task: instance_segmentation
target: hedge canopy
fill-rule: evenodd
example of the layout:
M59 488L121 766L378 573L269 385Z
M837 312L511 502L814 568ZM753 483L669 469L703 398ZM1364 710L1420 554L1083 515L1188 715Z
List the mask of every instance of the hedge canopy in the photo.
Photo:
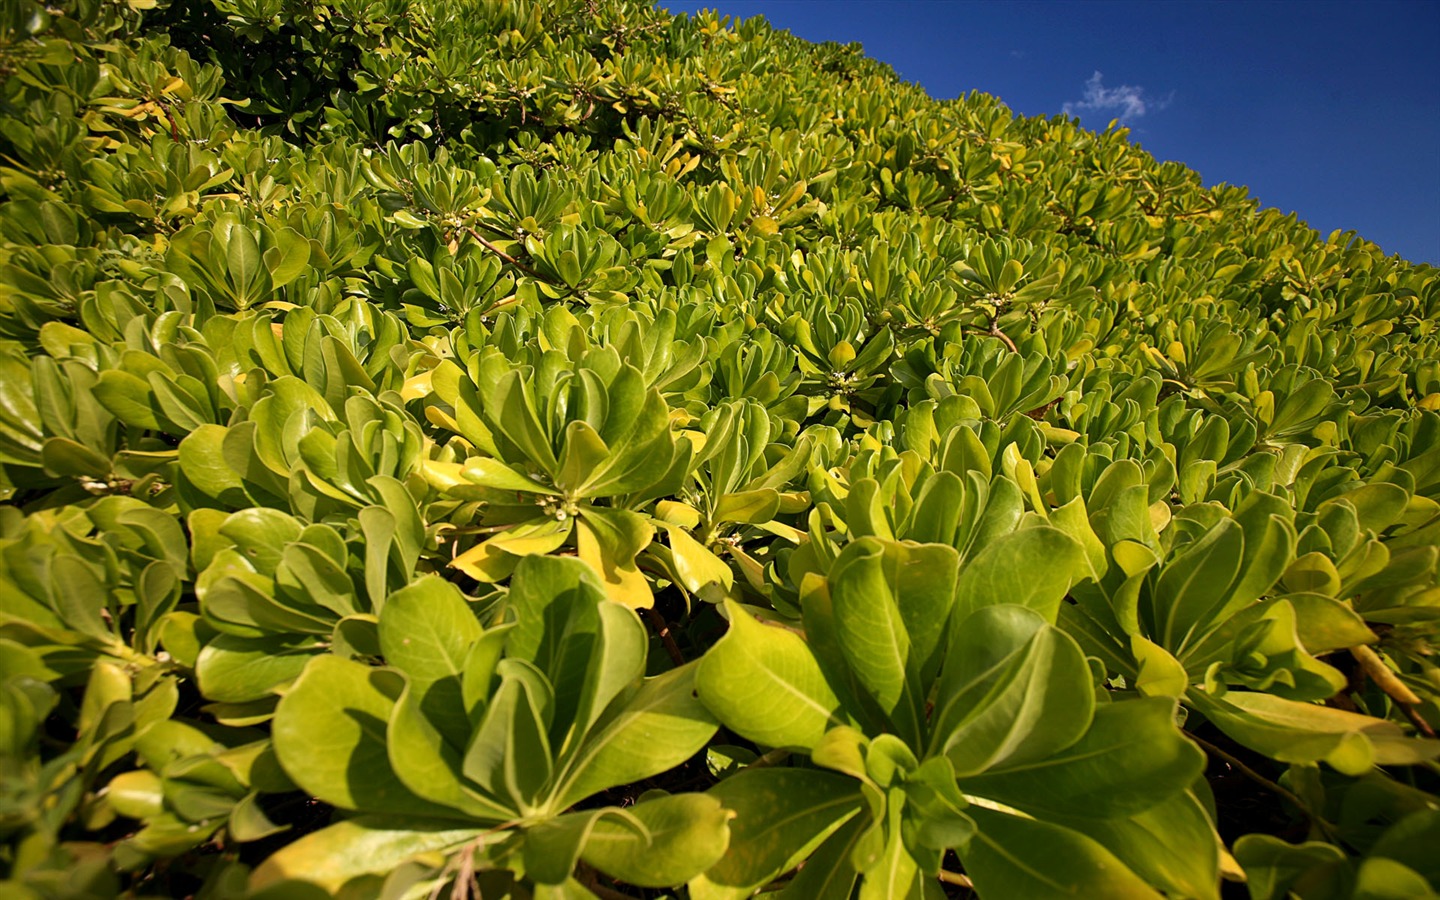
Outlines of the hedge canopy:
M1440 606L1440 276L1346 232L1328 236L1137 148L1119 126L1096 134L1066 116L1021 118L987 94L937 101L852 46L807 44L756 19L672 16L632 0L66 0L11 0L0 11L0 885L8 897L511 897L870 898L1219 897L1223 878L1256 900L1433 896L1440 876L1440 674L1433 651Z

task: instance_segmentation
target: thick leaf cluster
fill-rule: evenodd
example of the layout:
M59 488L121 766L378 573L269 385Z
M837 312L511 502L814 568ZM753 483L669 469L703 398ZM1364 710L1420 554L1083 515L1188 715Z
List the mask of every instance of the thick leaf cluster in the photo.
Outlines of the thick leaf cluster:
M1440 275L1339 231L1327 237L1173 163L1158 164L1117 128L1094 134L1067 117L1021 118L985 94L936 102L851 46L809 45L756 20L671 16L634 0L221 0L16 2L0 9L0 891L15 897L608 896L671 888L698 900L941 897L1219 897L1221 879L1244 881L1251 898L1434 896L1440 835L1440 666Z

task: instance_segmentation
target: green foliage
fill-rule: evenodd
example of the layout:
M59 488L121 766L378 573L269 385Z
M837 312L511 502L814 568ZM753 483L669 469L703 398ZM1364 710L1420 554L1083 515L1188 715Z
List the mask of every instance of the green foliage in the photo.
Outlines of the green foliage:
M22 0L0 10L0 892L18 897L639 896L834 898L1217 896L1228 878L1258 899L1434 895L1440 712L1440 275L1341 231L1327 237L1132 145L1124 128L1089 133L1068 117L1022 118L983 93L936 102L851 46L809 45L758 20L673 16L634 0L212 0L80 0L47 6Z

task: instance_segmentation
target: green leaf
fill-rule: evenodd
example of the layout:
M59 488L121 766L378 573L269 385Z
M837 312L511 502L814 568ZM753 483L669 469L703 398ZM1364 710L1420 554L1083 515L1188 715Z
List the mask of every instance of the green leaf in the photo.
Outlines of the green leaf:
M498 424L505 436L522 450L529 460L548 473L555 474L559 467L549 440L538 419L532 402L524 388L526 375L512 369L503 374L493 391L499 399L499 408L490 410L491 417L498 418Z
M629 510L585 506L576 524L576 548L579 559L587 564L600 578L610 599L633 609L653 607L654 598L648 581L636 564L636 556L653 540L654 528L646 518Z
M1357 870L1354 897L1358 900L1435 900L1440 894L1436 890L1434 881L1428 880L1412 868L1387 858L1367 858L1361 862Z
M896 546L887 560L886 546L875 538L864 538L845 547L831 570L830 579L836 637L851 672L908 743L919 745L921 737L924 695L920 672L923 650L912 647L908 625L899 608L902 598L918 608L913 618L918 626L927 617L933 624L920 632L932 648L953 594L952 584L943 566L912 572L923 557L911 560L904 547ZM901 594L901 578L921 589ZM946 547L951 564L959 559L952 549Z
M854 862L861 839L867 833L868 817L855 817L837 831L812 854L804 867L779 891L774 894L775 900L851 900L854 884L859 875ZM695 900L710 900L709 897L691 893Z
M1281 762L1306 763L1325 761L1344 774L1360 776L1374 765L1408 765L1440 757L1440 741L1410 738L1398 724L1361 714L1256 692L1230 691L1218 699L1194 687L1187 693L1187 701L1235 741Z
M156 431L161 429L152 404L151 386L143 379L121 369L109 369L101 373L91 390L97 400L117 418L129 425Z
M414 683L408 681L395 706L387 726L386 736L390 763L400 780L419 797L454 810L456 815L497 825L514 817L513 809L483 797L463 783L459 773L463 770L462 743L458 748L428 717Z
M556 474L556 485L569 496L592 496L588 491L592 477L599 475L611 452L605 442L588 422L576 420L569 423L565 428L564 444Z
M397 815L435 815L454 818L456 813L416 797L396 775L389 761L385 733L402 684L395 674L329 655L313 658L289 692L281 699L274 718L273 733L277 757L289 776L313 796L340 808Z
M461 473L469 481L492 489L533 493L545 495L558 495L560 492L554 488L548 487L533 479L522 475L500 461L481 457L472 457L466 461Z
M319 606L342 618L360 613L353 582L345 568L349 554L338 553L338 560L327 551L305 543L295 542L286 546L275 572L277 592L298 606Z
M512 658L501 660L496 669L501 682L466 750L463 765L463 774L493 797L500 799L518 810L527 811L539 801L539 794L551 777L554 763L547 735L548 715L555 699L543 674L526 660Z
M1051 898L1102 897L1111 900L1158 900L1161 896L1103 846L1085 834L1057 824L972 806L967 812L976 822L979 832L959 855L980 896L1040 900Z
M1120 818L1054 818L1055 823L1067 825L1102 844L1149 884L1162 889L1172 896L1216 900L1219 896L1221 842L1203 804L1191 791L1177 794L1143 812Z
M1306 651L1313 655L1319 655L1377 641L1377 637L1365 623L1364 619L1347 605L1331 597L1315 594L1289 594L1279 598L1287 601L1294 607L1297 632Z
M1433 883L1440 881L1440 861L1432 850L1440 840L1440 809L1417 809L1387 829L1369 850L1371 856L1388 858L1402 863L1419 873Z
M865 804L854 779L822 771L791 768L748 768L726 779L707 793L735 812L729 847L724 857L690 885L692 895L712 900L749 897L755 890L799 863L839 828L859 814Z
M209 700L228 703L247 703L271 695L276 689L298 678L309 661L325 649L312 638L291 639L275 636L248 638L222 634L213 639L200 652L195 667L201 693Z
M292 228L286 227L276 232L276 247L266 253L266 264L269 269L272 289L278 289L295 280L307 267L310 256L310 245L308 239ZM276 258L268 258L273 251L279 251Z
M1244 546L1244 533L1234 521L1227 519L1185 548L1178 557L1167 563L1155 585L1152 617L1161 645L1180 655L1193 638L1203 634L1213 612L1225 605L1235 578L1239 574Z
M692 793L661 797L641 802L624 810L645 828L646 834L639 834L631 825L606 818L597 820L580 854L585 861L607 875L640 887L664 887L680 884L706 870L724 855L730 836L728 823L734 814L713 796Z
M261 270L262 261L259 247L254 235L247 226L236 224L229 229L227 248L227 266L229 278L236 291L235 301L241 309L247 308L252 299L252 288L259 287L255 283Z
M803 639L788 630L759 623L744 607L728 599L724 603L731 627L701 660L695 686L701 700L727 728L765 747L813 748L830 725L843 724L837 715L838 702Z
M668 535L675 573L686 590L697 595L711 586L718 586L720 591L728 593L734 582L734 573L723 561L697 541L684 528L663 522L656 522Z
M428 719L459 747L469 735L469 722L462 691L462 683L466 659L473 644L481 638L483 630L466 600L454 585L434 575L429 575L390 595L379 617L379 637L381 650L387 662L406 674L416 699Z
M1130 635L1130 648L1138 666L1138 675L1135 680L1135 688L1142 696L1178 698L1184 695L1191 683L1184 666L1162 647L1140 635Z
M238 493L243 498L243 481L225 460L223 443L228 431L224 426L205 424L193 431L180 442L179 449L180 469L187 481L207 496L216 499L234 499Z
M111 462L93 450L72 440L60 437L53 437L46 440L41 450L41 462L48 474L58 477L85 477L105 479L111 472Z
M911 658L910 638L881 567L882 550L875 539L863 539L846 547L834 564L830 576L837 636L850 668L870 695L901 729L902 734L913 740L918 736L919 714L912 691L907 693L907 677L912 682L918 680L918 666Z
M363 816L339 822L300 838L270 856L252 874L249 885L251 890L258 891L292 882L315 885L334 896L348 881L373 873L389 873L407 861L423 854L447 853L472 840L481 833L481 829L456 827L423 820L407 820L389 814L385 816Z
M545 820L526 830L522 849L526 876L541 886L562 885L570 880L584 844L588 839L597 821L608 814L628 822L628 813L612 808L606 808L573 813ZM537 891L537 896L545 896Z
M1078 741L1089 727L1095 705L1088 664L1074 639L1045 623L1038 613L1018 605L987 606L968 616L953 633L932 719L931 752L948 755L959 776L975 775L997 766L1015 766L1042 760Z
M554 789L557 805L565 808L610 788L640 781L666 771L692 757L715 734L719 724L694 694L698 660L647 680L614 712L601 720L576 751L574 761ZM617 606L608 608L623 613Z
M989 798L1038 816L1080 816L1092 819L1138 815L1189 787L1205 768L1205 754L1184 737L1175 723L1176 703L1167 697L1116 701L1096 708L1091 726L1080 740L1039 759L996 765L983 774L958 779L965 794Z
M1318 887L1345 874L1346 862L1344 851L1333 845L1317 841L1293 845L1271 835L1247 833L1234 843L1234 857L1244 870L1252 900L1280 900L1290 895L1290 889L1299 879Z
M1055 624L1061 602L1072 587L1090 574L1091 567L1083 549L1076 540L1057 528L1042 526L1009 533L996 538L965 563L961 570L956 590L955 614L958 620L975 611L996 604L1013 604L1033 609L1049 624Z
M745 524L763 524L774 519L779 510L780 496L777 490L767 488L761 489L723 494L716 503L713 519L715 523L729 522Z
M533 556L521 560L511 584L510 601L516 611L516 625L510 636L507 651L510 658L528 660L544 672L555 692L553 746L567 750L571 742L579 740L617 694L643 675L647 635L635 614L621 608L602 613L608 603L598 579L589 567L574 559Z
M270 820L257 802L260 793L253 791L235 803L230 812L226 824L230 834L238 841L243 843L262 839L289 830L290 825L278 825Z
M923 900L917 880L918 864L909 852L903 837L902 819L904 808L904 790L898 786L890 789L886 807L887 818L884 829L884 847L877 860L862 868L864 874L857 900Z
M122 773L111 780L105 794L107 803L119 814L130 818L143 819L161 814L164 810L164 784L159 776L148 770L143 769Z
M299 539L303 528L295 518L278 510L257 507L237 512L228 517L219 530L220 534L234 542L238 551L256 570L267 574L274 573L280 563L286 545Z

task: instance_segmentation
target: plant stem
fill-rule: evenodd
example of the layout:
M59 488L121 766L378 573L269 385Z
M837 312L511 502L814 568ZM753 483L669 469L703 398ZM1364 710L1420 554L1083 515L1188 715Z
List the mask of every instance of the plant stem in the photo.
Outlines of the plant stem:
M548 283L554 283L552 279L545 276L506 253L482 236L472 226L463 226L466 233L488 250L498 256L505 262L517 268L531 276Z
M1366 675L1398 706L1421 733L1433 739L1437 736L1434 730L1419 714L1415 707L1421 703L1420 698L1391 670L1374 650L1368 646L1360 645L1349 649L1351 654L1359 664Z
M938 878L941 882L971 889L974 887L973 883L965 874L951 872L943 869L938 872Z
M596 872L585 867L584 876L581 880L585 887L602 900L634 900L633 896L614 889L600 883Z
M774 748L761 756L747 766L747 768L766 767L775 765L790 757L790 750L783 748Z
M641 610L656 630L661 641L674 663L678 666L683 666L686 661L671 632L669 625L665 620L654 608L650 607Z
M1300 797L1291 791L1257 772L1235 756L1189 731L1184 731L1186 735L1209 754L1221 760L1235 769L1245 777L1280 797L1295 807L1320 830L1328 835L1331 830L1321 817L1314 813Z
M1014 353L1018 353L1018 347L1011 338L999 328L997 319L992 319L990 325L989 334L999 339Z

